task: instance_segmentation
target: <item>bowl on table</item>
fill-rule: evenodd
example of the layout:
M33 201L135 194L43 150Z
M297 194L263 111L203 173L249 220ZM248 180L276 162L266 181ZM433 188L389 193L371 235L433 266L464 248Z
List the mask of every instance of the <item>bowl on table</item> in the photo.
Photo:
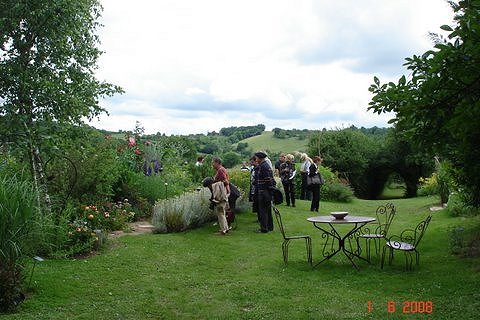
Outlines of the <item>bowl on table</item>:
M330 213L335 219L340 220L345 218L348 214L348 212L342 211L335 211L337 212L332 212Z

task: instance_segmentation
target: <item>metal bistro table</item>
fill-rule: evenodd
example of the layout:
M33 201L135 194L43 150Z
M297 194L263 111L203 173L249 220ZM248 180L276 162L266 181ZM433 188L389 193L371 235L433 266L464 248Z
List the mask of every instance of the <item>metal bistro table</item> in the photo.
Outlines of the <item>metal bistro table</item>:
M368 260L362 257L357 253L346 248L345 245L345 240L355 234L355 232L368 223L375 221L376 219L371 217L357 216L349 215L342 219L337 219L331 216L316 216L307 218L307 221L312 222L315 227L323 232L322 234L322 238L327 238L322 250L323 259L315 265L315 267L334 256L340 251L343 251L346 256L357 270L359 269L352 258L356 257L368 262ZM339 232L334 227L348 224L353 225L353 228L342 237ZM338 248L334 247L335 239L338 240ZM331 228L324 227L321 225L327 225Z

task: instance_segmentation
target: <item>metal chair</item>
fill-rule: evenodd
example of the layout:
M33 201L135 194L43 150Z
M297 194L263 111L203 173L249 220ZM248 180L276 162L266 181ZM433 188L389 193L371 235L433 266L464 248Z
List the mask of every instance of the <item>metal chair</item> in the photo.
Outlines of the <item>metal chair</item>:
M373 241L375 246L375 251L378 257L380 249L380 241L386 238L389 229L396 212L396 209L393 203L386 203L388 204L379 206L376 210L376 218L377 224L375 228L371 230L368 225L360 230L359 238L365 239L365 243L367 256L367 259L370 263L371 257L371 241Z
M430 214L426 219L422 221L417 225L415 229L407 229L401 232L400 236L394 235L387 239L387 241L383 249L381 264L381 268L383 269L386 251L388 249L390 250L389 255L389 264L391 264L393 259L393 254L394 250L399 250L405 252L406 264L406 270L412 270L413 258L412 256L415 252L416 264L418 267L419 263L419 251L417 250L420 242L423 237L432 217Z
M311 266L312 264L312 247L311 238L309 235L305 235L287 236L284 228L281 215L278 209L274 206L272 206L279 228L282 234L284 240L282 244L282 247L284 263L287 264L288 260L288 247L290 243L290 240L301 239L305 239L306 243L307 260Z

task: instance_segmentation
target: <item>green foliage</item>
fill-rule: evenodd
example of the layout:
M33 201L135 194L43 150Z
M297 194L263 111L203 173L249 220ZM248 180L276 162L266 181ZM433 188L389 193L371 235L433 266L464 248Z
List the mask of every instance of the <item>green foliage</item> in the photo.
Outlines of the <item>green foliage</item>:
M319 170L325 182L320 191L320 199L323 201L331 201L348 203L353 201L354 197L353 190L346 184L341 182L332 170L328 167L320 166Z
M248 143L244 142L239 142L236 147L236 151L240 153L247 151L248 145L249 147Z
M143 215L150 215L151 206L158 200L177 196L193 188L192 181L188 173L188 168L179 167L174 164L166 163L163 172L154 176L146 176L141 173L129 173L126 180L122 185L121 190L116 195L117 200L124 198L131 199L132 204L141 209L143 208Z
M126 229L128 222L133 222L135 219L135 213L132 209L132 206L127 199L114 203L106 203L101 206L90 205L84 207L79 217L83 219L92 230L100 230L109 231L122 230Z
M436 49L427 51L423 55L406 58L406 66L412 76L408 77L402 76L397 83L390 82L382 84L376 76L369 90L374 94L369 109L377 113L394 112L396 117L391 120L408 140L430 153L438 155L441 159L450 161L457 172L456 181L463 186L463 191L468 197L467 201L476 206L480 206L480 150L477 145L480 140L480 127L477 120L480 116L480 44L480 13L478 0L450 2L455 14L453 26L441 26L443 30L448 32L448 37L431 34Z
M460 216L470 216L480 214L480 209L477 207L469 204L463 193L458 191L450 193L449 199L447 205L447 209L451 216L457 217Z
M4 153L0 151L0 175L8 173L8 174L13 175L17 174L21 175L28 170L27 166L22 162L20 161L10 153L4 152L6 153Z
M83 116L91 117L99 115L104 109L98 106L98 97L111 95L122 90L118 87L96 80L94 76L97 60L102 52L95 46L100 42L96 33L101 10L100 2L91 0L67 1L18 2L9 0L1 2L0 9L2 16L0 20L2 56L0 62L0 95L5 113L3 119L7 128L16 128L10 132L29 130L34 131L47 122L72 122L80 123ZM33 127L25 128L25 124Z
M310 136L310 131L306 129L301 130L295 129L293 129L287 130L279 128L275 128L271 131L273 132L273 137L278 138L276 139L296 138L299 140L303 140Z
M138 145L142 147L144 152L144 160L151 161L149 160L155 159L162 162L178 161L182 163L185 162L189 162L196 158L197 147L193 141L187 137L181 136L171 136L148 135L137 138Z
M107 83L98 81L95 77L96 64L101 52L97 47L99 39L95 32L99 25L98 21L102 7L98 1L92 0L71 1L67 0L31 1L16 1L9 0L0 2L1 17L0 22L0 106L0 135L6 142L13 142L13 147L21 151L30 164L37 192L41 193L40 199L46 208L50 207L40 150L52 148L57 142L56 128L65 124L80 124L87 118L98 116L106 110L98 105L99 98L109 96L122 92L121 88Z
M437 160L436 168L436 172L432 173L431 178L420 178L419 181L420 184L419 195L440 195L440 204L445 204L448 202L451 191L458 189L455 183L455 172L449 162L446 161L440 162Z
M480 227L478 223L465 227L460 225L447 228L449 231L449 235L450 253L457 255L464 257L476 257L480 256Z
M423 176L431 174L434 168L434 158L419 149L402 135L400 128L396 127L389 131L382 145L380 153L373 159L369 174L378 179L382 179L386 177L390 177L392 173L399 175L405 184L405 197L414 197L417 195L418 183L418 179Z
M216 154L222 154L229 151L233 150L231 141L230 141L229 137L220 135L216 133L210 133L206 136L201 134L191 135L186 137L195 147L197 152L203 154L207 154L211 155ZM190 160L196 158L196 154L191 156Z
M355 191L355 194L360 197L368 197L368 177L367 173L372 157L379 151L379 145L371 138L357 130L349 129L334 131L324 131L312 135L308 144L308 154L313 156L320 154L324 160L323 164L348 177L350 183Z
M330 167L349 183L358 197L370 199L376 199L380 197L389 178L395 173L401 177L406 185L405 197L411 197L416 196L418 179L423 175L430 172L433 162L422 153L415 149L407 142L401 139L395 129L370 129L350 127L346 129L331 131L324 131L312 134L309 144L309 154L314 155L320 153L324 159L324 164Z
M235 152L228 152L222 155L222 163L225 167L226 168L232 168L237 165L241 163L241 159L239 154Z
M421 178L419 179L420 187L418 191L418 195L421 196L437 195L439 187L438 186L437 173L435 172L429 177L425 178Z
M85 203L100 203L108 201L114 196L115 192L114 187L123 179L127 171L128 165L123 162L119 156L116 149L117 141L106 138L101 134L95 130L79 127L70 129L73 131L79 131L77 136L70 139L71 143L63 147L65 157L54 156L49 164L46 168L46 172L53 178L48 182L54 197L60 197L59 201L63 201L69 194L72 201L78 204ZM75 170L76 176L72 177Z
M320 200L330 201L343 202L348 203L353 201L354 197L352 189L348 186L337 182L323 185L321 189L321 193Z
M69 224L68 235L68 240L65 244L64 250L58 251L56 254L58 255L61 251L67 256L72 256L80 254L85 253L91 252L95 244L96 238L96 234L94 231L85 219L77 219Z
M188 167L190 174L191 181L195 184L200 184L204 178L209 177L211 177L215 175L215 171L211 164L212 158L213 157L209 155L205 157L205 158L202 165L198 166L194 164L189 164Z
M184 230L198 227L204 224L205 222L210 221L214 218L213 212L209 208L210 201L209 201L211 193L207 188L202 188L200 191L190 192L174 198L160 200L156 202L153 211L152 223L155 227L154 231L158 233L173 232L179 232Z
M230 182L237 186L243 193L248 194L248 193L250 189L251 177L251 173L248 171L243 171L236 169L238 170L231 170L227 173L229 173Z
M438 175L437 177L438 191L440 198L442 204L447 203L449 198L450 192L455 189L455 180L454 178L455 174L454 170L451 165L448 161L444 161L437 164L437 169Z
M23 180L16 176L7 176L3 171L0 174L0 312L14 309L21 300L21 289L23 278L24 277L22 259L29 256L33 250L32 235L34 231L35 223L35 217L38 213L36 209L36 194L31 184Z
M228 136L230 143L235 143L241 140L254 136L260 135L265 129L265 125L261 124L254 126L232 127L226 128L222 128L219 133L224 136Z

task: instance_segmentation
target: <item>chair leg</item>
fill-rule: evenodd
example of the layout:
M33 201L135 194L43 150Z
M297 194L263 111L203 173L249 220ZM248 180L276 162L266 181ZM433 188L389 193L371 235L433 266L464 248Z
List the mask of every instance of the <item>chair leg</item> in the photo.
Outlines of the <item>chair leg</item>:
M382 251L381 264L381 269L383 269L385 257L385 255L387 247L385 246Z
M391 265L394 257L394 249L392 248L390 248L389 259L389 265Z
M406 251L405 250L406 264L406 269L407 271L412 270L413 257L412 257L410 252Z
M372 239L374 240L375 250L376 256L378 259L380 247L380 242L381 242L379 238Z
M288 262L288 252L289 240L285 240L282 245L282 249L283 253L284 264L287 264Z
M369 238L365 238L366 255L368 262L370 262L371 257L370 248L371 242L370 244L371 239Z
M312 265L312 248L311 239L309 238L305 238L306 240L307 259L309 264Z

